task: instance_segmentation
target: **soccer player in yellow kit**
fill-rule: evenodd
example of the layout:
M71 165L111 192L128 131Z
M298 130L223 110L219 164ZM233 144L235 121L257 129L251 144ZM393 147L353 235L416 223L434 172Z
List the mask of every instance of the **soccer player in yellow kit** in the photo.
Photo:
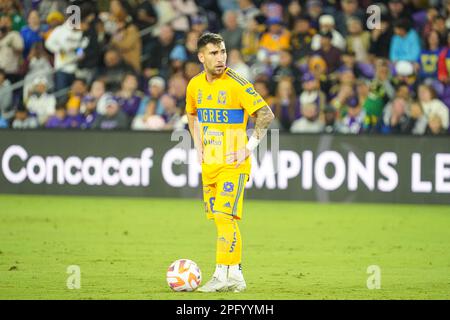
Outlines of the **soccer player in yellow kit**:
M264 136L274 116L270 108L249 82L234 71L226 66L227 55L224 41L220 35L207 32L198 39L198 57L205 70L193 78L187 86L186 101L186 112L188 116L189 126L202 166L203 193L207 218L213 220L217 228L216 269L211 280L198 290L202 292L230 291L237 292L245 290L246 286L241 267L242 245L238 222L242 217L243 198L245 186L250 174L250 155ZM255 131L248 141L246 133L247 122L250 116L256 118Z

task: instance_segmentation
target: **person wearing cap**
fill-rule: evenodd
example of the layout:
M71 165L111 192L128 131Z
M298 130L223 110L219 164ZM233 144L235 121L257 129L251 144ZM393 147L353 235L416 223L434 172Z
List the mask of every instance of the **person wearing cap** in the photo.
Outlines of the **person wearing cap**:
M364 109L358 104L350 104L345 115L339 122L338 125L338 132L344 134L358 134L362 133L365 129L364 128L364 123L366 116Z
M138 111L137 115L143 115L146 111L147 108L151 105L152 110L151 111L152 114L156 114L161 115L163 112L163 108L160 102L160 99L166 90L166 82L162 77L156 76L149 80L148 85L148 95L142 100L141 105Z
M319 21L319 33L315 35L312 40L311 46L312 50L316 51L321 48L321 34L326 33L331 33L332 37L332 41L331 42L333 46L341 50L345 50L346 46L346 42L342 35L335 29L335 20L333 16L328 14L320 16Z
M321 111L325 107L326 101L326 97L325 93L321 91L320 86L320 82L318 78L314 74L310 72L305 72L302 77L302 91L299 97L300 107L307 104L314 103Z
M289 48L290 40L290 32L286 30L281 19L276 17L268 18L266 22L268 26L268 31L263 34L260 41L260 49L258 54L263 61L271 63L272 65L276 65L279 59L280 50Z
M105 102L106 108L106 113L103 115L99 115L95 120L91 128L95 130L124 130L129 128L129 120L126 114L123 112L121 110L119 102L114 97L110 96Z
M43 77L39 77L34 80L32 84L32 89L30 90L28 99L26 101L26 106L28 110L36 115L38 119L40 125L44 125L49 117L54 114L56 105L56 99L54 95L47 92L48 86L47 80Z
M92 95L89 94L84 97L83 96L82 102L80 108L80 112L81 120L79 126L82 129L90 129L95 121L98 115L97 110L97 99Z
M61 12L57 11L53 11L48 14L48 15L46 19L46 22L48 26L48 30L44 33L44 40L47 40L50 35L54 30L57 27L63 24L65 20L64 16Z

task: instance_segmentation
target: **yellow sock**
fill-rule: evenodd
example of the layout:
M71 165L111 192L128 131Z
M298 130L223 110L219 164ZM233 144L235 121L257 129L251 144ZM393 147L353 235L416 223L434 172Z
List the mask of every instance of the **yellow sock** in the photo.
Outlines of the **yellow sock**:
M242 247L242 243L240 231L236 220L231 216L224 214L219 213L215 213L215 222L217 229L217 240L216 263L224 265L237 265L241 263Z

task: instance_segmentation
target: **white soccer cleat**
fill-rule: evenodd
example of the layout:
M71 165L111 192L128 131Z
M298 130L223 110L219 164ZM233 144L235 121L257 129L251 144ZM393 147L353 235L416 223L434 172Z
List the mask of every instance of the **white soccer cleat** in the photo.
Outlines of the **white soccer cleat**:
M197 291L205 293L216 292L222 292L227 291L228 285L228 283L224 281L219 280L217 277L213 277L212 279L203 286L198 289Z
M227 281L227 291L237 293L245 291L247 287L246 284L245 280L243 278L239 279L230 277Z
M238 293L243 291L246 290L246 283L243 276L242 269L241 265L232 265L234 266L229 266L229 269L227 281L227 291Z

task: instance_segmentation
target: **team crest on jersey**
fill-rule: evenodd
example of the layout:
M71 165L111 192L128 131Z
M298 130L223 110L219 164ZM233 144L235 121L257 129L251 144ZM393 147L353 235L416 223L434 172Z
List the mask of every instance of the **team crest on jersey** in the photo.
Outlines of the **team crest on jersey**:
M197 99L197 103L198 105L202 103L203 94L201 89L199 89L198 92Z
M227 95L226 91L219 91L218 102L219 105L226 105L227 103Z
M255 97L259 96L258 95L257 93L253 88L249 87L250 88L246 89L246 92L251 95Z
M228 182L224 183L223 191L226 192L233 192L234 188L234 184L231 182Z

